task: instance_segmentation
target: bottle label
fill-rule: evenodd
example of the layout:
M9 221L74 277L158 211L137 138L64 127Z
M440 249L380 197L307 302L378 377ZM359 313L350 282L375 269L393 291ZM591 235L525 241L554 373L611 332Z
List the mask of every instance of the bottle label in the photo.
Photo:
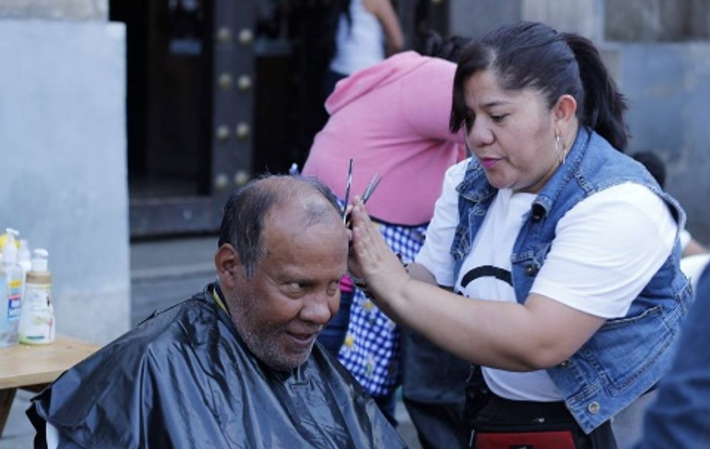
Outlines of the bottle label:
M25 298L23 299L22 316L19 331L19 338L20 342L28 344L44 344L54 341L55 333L55 327L53 310L50 293L51 289L50 284L27 284L25 287Z
M7 297L6 292L8 292L8 287L7 280L5 276L0 275L0 332L7 332L9 329L9 305L10 303Z
M18 344L18 329L20 321L16 318L17 314L16 305L18 302L14 297L10 298L10 280L4 275L0 273L0 347L8 347Z
M21 304L22 280L11 280L8 283L8 313L7 317L8 321L16 321L20 319L21 313Z

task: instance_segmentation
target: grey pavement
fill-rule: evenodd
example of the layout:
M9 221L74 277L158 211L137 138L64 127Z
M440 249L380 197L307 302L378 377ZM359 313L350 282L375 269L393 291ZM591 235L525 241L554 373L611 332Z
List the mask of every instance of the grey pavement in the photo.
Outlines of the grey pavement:
M213 255L216 249L217 236L196 237L132 243L131 248L131 322L133 326L155 312L188 298L214 279ZM3 436L0 440L0 449L32 449L33 430L25 414L32 394L20 390L15 399ZM397 408L397 418L400 423L398 430L411 449L421 449L414 428L403 404L399 402Z

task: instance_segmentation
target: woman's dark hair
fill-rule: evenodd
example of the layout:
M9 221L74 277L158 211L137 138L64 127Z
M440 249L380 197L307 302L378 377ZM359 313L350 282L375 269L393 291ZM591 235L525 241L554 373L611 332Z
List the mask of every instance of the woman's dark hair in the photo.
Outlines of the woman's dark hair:
M626 102L604 65L597 49L590 40L575 34L561 33L542 23L528 22L520 22L498 28L467 46L462 52L454 79L453 102L449 128L454 132L458 132L462 126L471 127L472 119L465 102L465 82L478 71L489 70L495 74L501 87L506 90L519 90L530 88L539 91L546 100L548 108L552 108L561 95L569 94L576 100L578 107L576 113L581 125L593 129L620 151L624 151L627 145L628 129L624 121L624 113L627 108Z
M467 38L458 36L451 36L444 39L437 33L433 31L426 31L420 38L420 46L417 50L420 55L434 57L447 60L455 63L458 62L461 52L466 45L471 42L471 38Z

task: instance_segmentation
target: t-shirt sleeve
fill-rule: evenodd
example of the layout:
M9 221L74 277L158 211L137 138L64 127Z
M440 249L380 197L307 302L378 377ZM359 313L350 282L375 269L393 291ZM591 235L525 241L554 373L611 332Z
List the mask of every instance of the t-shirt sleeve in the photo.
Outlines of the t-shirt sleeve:
M625 183L597 193L582 201L569 211L557 224L556 235L547 258L532 287L531 293L537 293L587 313L607 319L625 316L632 302L669 256L674 245L677 225L664 201L645 186L632 183Z
M462 180L469 160L467 159L448 169L444 177L442 193L435 205L434 215L427 229L426 238L423 246L416 258L415 262L425 267L435 278L438 284L447 287L454 287L454 261L450 254L451 247L458 222L458 193L455 188Z

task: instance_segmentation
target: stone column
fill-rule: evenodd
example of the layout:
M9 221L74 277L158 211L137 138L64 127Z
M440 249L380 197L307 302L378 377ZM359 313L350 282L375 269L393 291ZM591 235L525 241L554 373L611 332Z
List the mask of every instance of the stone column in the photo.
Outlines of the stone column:
M17 228L32 248L45 247L49 253L49 266L53 274L53 296L58 332L104 344L127 330L130 324L130 291L126 122L125 28L123 24L108 22L108 0L1 0L0 5L0 160L0 205L0 233L7 227Z

